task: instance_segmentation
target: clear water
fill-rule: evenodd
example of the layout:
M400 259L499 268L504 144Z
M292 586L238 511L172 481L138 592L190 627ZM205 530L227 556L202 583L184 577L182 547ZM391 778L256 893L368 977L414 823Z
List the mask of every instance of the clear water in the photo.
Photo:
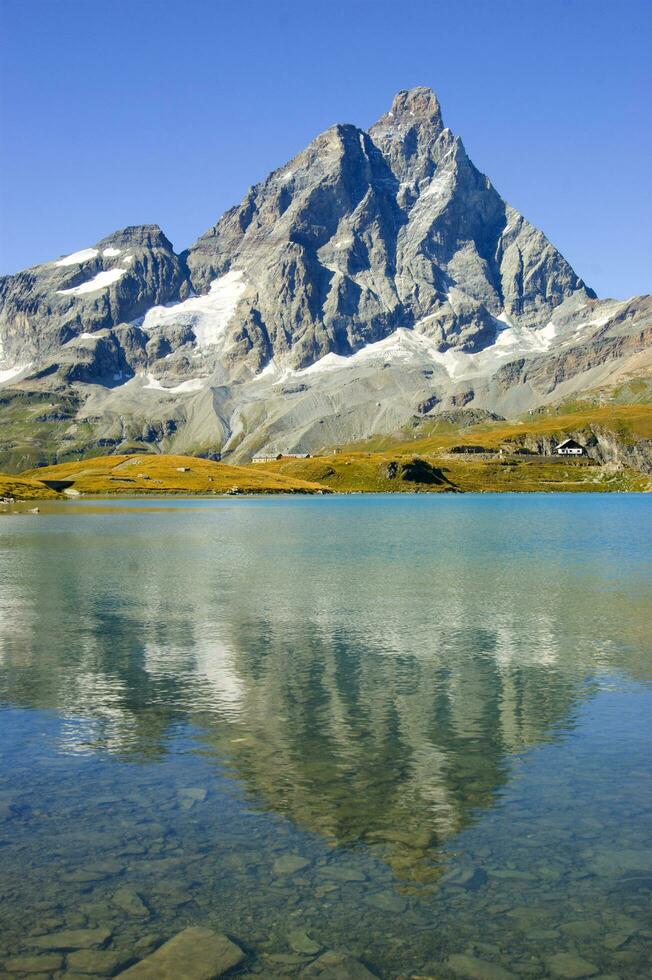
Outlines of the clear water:
M319 949L346 949L383 978L593 975L626 978L650 977L652 838L651 498L643 496L400 496L81 503L46 506L40 516L2 517L0 527L0 962L38 950L35 937L64 928L107 927L116 963L129 964L189 924L209 926L232 936L248 954L239 972L272 978L298 976Z

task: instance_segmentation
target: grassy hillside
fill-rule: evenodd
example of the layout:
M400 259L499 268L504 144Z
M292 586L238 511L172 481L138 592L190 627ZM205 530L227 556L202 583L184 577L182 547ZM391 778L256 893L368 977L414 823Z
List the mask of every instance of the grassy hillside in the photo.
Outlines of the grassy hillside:
M565 404L560 411L534 414L521 421L485 421L461 429L436 419L422 421L418 426L308 459L282 459L270 463L239 466L180 455L117 455L66 462L27 471L19 477L0 476L0 495L26 499L57 496L37 481L60 481L78 493L95 495L161 493L167 494L246 493L313 492L321 490L340 492L422 492L640 491L652 489L652 476L641 472L648 457L634 455L652 439L652 405L641 404L598 406L583 402ZM587 458L561 459L543 455L522 455L523 448L541 448L570 434L602 447L602 461ZM463 445L484 446L485 453L473 455L452 451Z
M584 459L559 462L536 457L510 458L452 457L443 450L423 452L345 452L332 456L303 460L282 460L260 466L280 474L315 481L332 490L342 492L412 492L416 490L431 492L473 492L642 491L650 488L650 479L629 468L616 469L612 466L600 466Z
M59 495L55 492L49 489L37 480L9 475L0 474L0 501L3 498L13 498L19 500L42 499L56 499Z
M652 479L631 466L614 463L600 465L586 458L560 460L549 456L520 456L519 448L545 440L559 440L573 433L592 438L596 432L603 432L624 450L652 437L652 406L640 404L603 407L578 403L555 413L541 413L516 422L496 421L484 422L461 430L435 419L420 424L418 429L404 430L391 436L377 437L355 445L341 448L334 454L307 460L282 459L262 466L276 473L316 481L336 491L460 491L464 492L601 491L649 490ZM453 447L478 444L491 452L477 456L452 453ZM414 459L422 461L423 465L409 465Z
M520 442L528 435L561 438L571 433L595 426L611 432L631 444L641 439L652 439L652 404L597 405L583 401L565 403L554 409L547 409L516 421L489 421L461 429L435 417L422 421L415 427L384 436L378 436L347 448L367 451L390 450L404 447L409 442L411 450L421 453L440 450L455 445L480 443L490 448L498 448L505 442Z
M26 472L23 477L43 480L70 481L70 488L84 494L108 495L113 494L172 493L197 493L204 494L229 492L235 488L247 493L313 492L321 488L304 479L266 471L254 466L233 466L193 457L169 455L143 455L101 457L80 461L63 463Z
M22 391L3 389L0 393L0 448L1 468L15 473L64 458L68 452L79 458L80 452L87 445L93 445L93 432L88 424L75 422L75 417L80 403L73 395L44 392Z

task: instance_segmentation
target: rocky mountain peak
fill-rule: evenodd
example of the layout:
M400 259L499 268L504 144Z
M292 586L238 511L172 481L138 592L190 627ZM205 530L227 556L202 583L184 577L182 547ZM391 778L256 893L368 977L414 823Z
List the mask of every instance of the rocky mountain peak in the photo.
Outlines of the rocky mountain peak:
M398 92L394 98L391 107L369 130L370 137L387 158L396 175L407 182L431 177L435 170L434 147L437 140L444 131L440 105L435 93L430 88L418 87Z
M147 224L145 225L128 226L114 232L100 241L97 247L101 249L106 246L111 246L123 248L162 248L172 253L174 247L157 224Z
M330 353L345 357L406 327L425 335L441 350L476 352L492 344L506 316L529 326L545 326L553 309L568 296L584 290L584 284L550 243L509 206L470 161L459 138L443 125L439 100L430 88L421 87L399 91L390 108L367 133L353 125L336 125L317 136L304 150L250 191L240 206L229 211L183 255L193 289L200 295L223 291L233 300L220 335L220 359L232 372L257 372L272 363L302 370Z
M386 121L393 120L394 124L406 123L412 126L416 123L430 125L434 130L441 131L443 127L440 104L435 93L429 87L413 87L415 88L400 91L395 95L390 109L382 119Z

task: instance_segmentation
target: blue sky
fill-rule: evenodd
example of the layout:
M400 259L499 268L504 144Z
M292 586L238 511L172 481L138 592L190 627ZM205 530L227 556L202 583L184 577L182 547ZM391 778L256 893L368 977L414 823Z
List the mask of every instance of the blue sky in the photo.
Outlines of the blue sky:
M396 90L420 84L434 87L442 104L445 123L462 136L471 158L492 180L502 195L544 231L600 296L626 296L652 290L652 203L650 174L652 153L652 4L647 0L331 0L327 4L297 0L0 0L0 273L8 273L83 247L127 224L158 222L178 250L189 244L260 179L303 147L315 134L337 121L368 126L387 108Z

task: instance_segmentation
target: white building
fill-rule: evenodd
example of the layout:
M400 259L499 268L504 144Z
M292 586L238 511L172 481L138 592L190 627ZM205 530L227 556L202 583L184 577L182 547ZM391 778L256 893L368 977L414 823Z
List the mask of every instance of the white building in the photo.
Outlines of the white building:
M584 455L585 451L584 447L571 438L568 438L556 446L556 455L566 455L579 456Z

